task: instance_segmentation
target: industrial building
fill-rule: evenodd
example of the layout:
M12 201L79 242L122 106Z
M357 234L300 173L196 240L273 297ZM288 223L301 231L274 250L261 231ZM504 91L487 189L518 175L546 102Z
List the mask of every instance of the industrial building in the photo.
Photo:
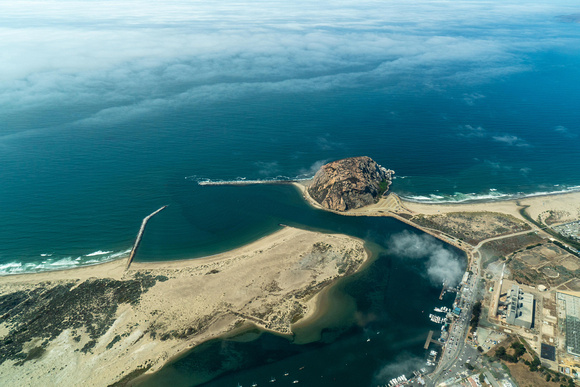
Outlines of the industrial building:
M566 348L568 353L576 356L580 356L580 297L558 292L557 295L557 299L560 305L562 305L565 312L565 322Z
M512 285L508 298L508 304L506 321L508 324L520 326L528 329L532 328L534 312L534 296L530 293L523 292L517 285Z

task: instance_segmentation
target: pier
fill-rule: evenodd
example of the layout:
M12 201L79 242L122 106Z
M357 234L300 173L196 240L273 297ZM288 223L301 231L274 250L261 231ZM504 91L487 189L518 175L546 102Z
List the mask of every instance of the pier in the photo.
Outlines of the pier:
M439 297L439 300L443 300L443 296L444 296L446 291L446 287L447 286L443 285L442 290Z
M127 264L126 270L128 270L133 260L135 255L143 236L145 228L149 220L154 216L163 210L168 206L166 205L165 205L147 216L143 219L141 226L137 235L137 237L134 244L128 259Z
M279 179L277 180L223 180L215 181L207 180L197 181L198 185L203 186L240 186L262 184L289 184L294 183L299 181L299 179L289 180L285 180Z
M432 340L432 338L434 331L430 330L427 339L424 346L424 349L428 349L429 346Z
M434 333L434 331L430 330L428 336L424 345L424 349L428 349L428 348L431 343L433 344L442 345L442 343L436 340L433 340L432 337Z

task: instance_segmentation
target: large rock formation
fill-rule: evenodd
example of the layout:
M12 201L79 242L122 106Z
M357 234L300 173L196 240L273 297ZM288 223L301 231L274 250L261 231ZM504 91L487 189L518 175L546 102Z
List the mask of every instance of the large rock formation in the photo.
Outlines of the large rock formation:
M325 208L338 211L344 211L361 207L377 202L380 196L386 192L391 183L392 176L394 172L383 167L367 156L361 156L335 161L322 166L315 176L308 190L311 197Z

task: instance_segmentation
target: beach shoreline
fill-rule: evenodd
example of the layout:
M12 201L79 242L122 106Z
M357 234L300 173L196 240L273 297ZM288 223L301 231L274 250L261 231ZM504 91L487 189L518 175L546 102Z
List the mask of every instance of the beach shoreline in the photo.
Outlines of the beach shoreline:
M522 206L529 206L527 209L532 217L536 218L544 211L554 210L570 213L565 216L564 220L580 217L580 191L572 191L536 194L519 198L504 198L475 200L473 201L430 203L408 200L392 191L385 197L381 197L377 203L357 209L341 212L328 209L323 207L310 196L307 189L312 180L295 181L291 184L298 189L306 201L314 208L321 209L343 215L352 216L360 215L379 216L384 215L386 211L396 212L396 208L389 201L389 196L394 194L402 207L411 213L431 215L454 212L499 212L520 217L519 210Z
M18 386L25 380L11 369L17 364L38 380L46 376L48 366L57 364L68 370L68 380L92 380L93 385L106 384L126 379L145 378L181 357L199 344L253 327L279 335L291 335L294 329L314 324L325 312L330 292L339 279L365 269L375 257L365 246L362 240L344 235L319 233L285 226L280 230L233 250L200 258L152 262L134 262L127 268L127 257L98 264L60 270L13 274L0 277L0 293L5 294L67 286L70 292L86 284L118 284L140 281L142 291L136 304L121 304L116 310L114 323L106 327L96 339L81 329L66 329L51 339L42 351L50 353L32 362L9 359L0 364L0 376ZM405 201L392 192L372 205L344 212L328 210L308 196L307 182L292 183L301 193L307 203L314 208L347 216L380 216L393 217L464 251L471 264L475 245L414 222L415 217L445 217L457 214L500 214L531 224L522 214L524 209L530 218L557 223L580 218L580 192L576 192L478 203L428 204ZM323 256L326 243L336 255L343 254L345 250L355 251L354 258L345 263L349 269L340 273L337 265ZM17 325L9 320L0 321L0 339L6 338ZM22 347L23 356L29 356L39 343L38 338L31 337ZM92 371L81 371L91 356L97 364ZM90 356L77 353L88 345ZM314 253L318 257L315 263L305 260ZM62 354L63 348L77 348L75 352ZM57 359L49 355L59 351L62 355ZM225 288L222 283L235 284Z
M342 212L324 208L309 195L307 188L310 181L294 182L293 186L298 189L305 201L314 208L323 210L346 216L385 216L392 217L459 247L465 250L469 246L464 246L448 238L439 238L440 234L409 220L417 216L442 216L459 213L470 214L496 213L511 217L530 225L535 225L529 220L540 223L548 222L551 226L561 224L580 219L580 192L575 191L542 195L537 195L515 199L452 203L422 203L405 200L392 191L380 198L375 204ZM526 217L521 213L525 211Z
M147 263L135 262L126 271L126 260L122 259L91 266L55 271L4 276L0 284L0 292L15 299L34 293L39 299L30 303L49 321L38 327L26 326L26 318L34 320L35 310L14 310L0 322L0 340L8 338L13 342L7 353L13 353L0 364L0 377L13 385L59 377L59 385L78 385L80 380L87 385L107 385L128 377L134 378L139 373L153 373L201 343L227 334L247 324L281 335L290 335L295 321L315 315L317 303L309 302L340 278L358 271L369 258L363 241L346 235L321 233L285 227L283 229L237 249L207 257L176 261ZM56 306L54 310L43 309L47 305L58 304L72 305L69 311ZM55 367L63 368L58 376L47 371ZM85 320L74 320L89 313L90 328ZM39 359L27 360L36 352L43 354ZM44 331L46 325L53 329Z
M305 201L313 208L331 212L346 216L391 216L409 224L411 224L399 216L403 214L412 215L434 215L455 212L496 212L511 215L519 219L523 219L519 211L522 206L529 206L526 210L534 220L543 212L556 209L564 214L560 223L580 218L580 208L574 206L575 203L580 202L580 191L567 191L549 192L516 198L501 198L454 202L445 201L441 202L430 202L414 201L399 195L394 191L383 197L375 204L361 208L344 212L334 211L323 207L308 195L307 188L313 179L300 179L294 180L257 181L261 184L293 185L300 193ZM100 262L93 262L72 267L58 268L49 268L33 271L8 272L0 273L0 281L15 276L48 273L86 268L113 262L126 260L131 252L131 248L123 253L115 253L118 257ZM248 185L257 183L250 181L243 181L237 182L221 181L214 184L221 185ZM212 256L177 259L176 262L186 261L190 259L204 259ZM394 207L392 197L396 197L399 205ZM417 227L416 223L410 225ZM158 261L165 263L171 261Z

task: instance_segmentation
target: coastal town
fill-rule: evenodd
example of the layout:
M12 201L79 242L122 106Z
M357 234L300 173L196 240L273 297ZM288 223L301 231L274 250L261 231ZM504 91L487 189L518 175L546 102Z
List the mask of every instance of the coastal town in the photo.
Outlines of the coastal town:
M386 192L374 203L343 211L342 192L334 195L325 190L326 200L313 200L308 184L299 184L304 196L312 205L349 216L384 216L393 217L462 250L466 255L468 266L460 284L452 288L443 284L442 295L447 291L455 292L456 296L452 306L434 309L444 315L429 314L429 319L440 327L440 337L433 341L433 331L429 332L425 344L425 363L416 365L418 370L384 381L384 386L486 386L501 387L524 386L573 386L580 383L580 195L574 193L542 196L494 202L446 204L425 204L402 200L396 193ZM394 172L385 170L385 175L390 179ZM332 207L332 203L339 203L340 207Z
M6 277L0 285L2 295L0 329L0 376L11 385L134 385L140 378L156 373L175 358L204 342L252 327L282 335L291 335L296 325L316 318L323 289L365 268L371 257L362 240L341 234L328 234L288 227L238 249L208 257L181 261L148 263L132 261L149 219L166 208L162 207L144 218L131 254L124 259L84 268ZM478 387L577 386L580 373L580 244L577 224L580 217L580 192L488 203L424 204L406 201L388 190L393 172L382 167L366 156L334 162L323 166L312 181L294 183L311 206L345 216L392 217L464 252L467 264L456 279L444 279L438 299L433 299L434 308L423 314L430 327L424 338L424 358L414 364L414 369L379 380L379 386L465 386Z
M394 216L464 251L470 264L459 286L450 290L457 292L455 300L444 316L433 321L441 325L441 334L436 342L430 335L425 345L427 359L424 368L415 374L389 380L386 386L487 386L500 387L523 386L574 386L580 382L580 226L580 205L556 205L554 199L548 197L527 199L532 205L514 201L511 209L502 203L494 213L493 205L469 204L444 207L433 205L431 211L424 211L429 206L403 201L394 194L390 194L375 206L359 211L370 214ZM531 205L535 213L535 220L526 211ZM453 222L466 226L468 220L470 227L450 227ZM503 226L493 228L498 222Z

